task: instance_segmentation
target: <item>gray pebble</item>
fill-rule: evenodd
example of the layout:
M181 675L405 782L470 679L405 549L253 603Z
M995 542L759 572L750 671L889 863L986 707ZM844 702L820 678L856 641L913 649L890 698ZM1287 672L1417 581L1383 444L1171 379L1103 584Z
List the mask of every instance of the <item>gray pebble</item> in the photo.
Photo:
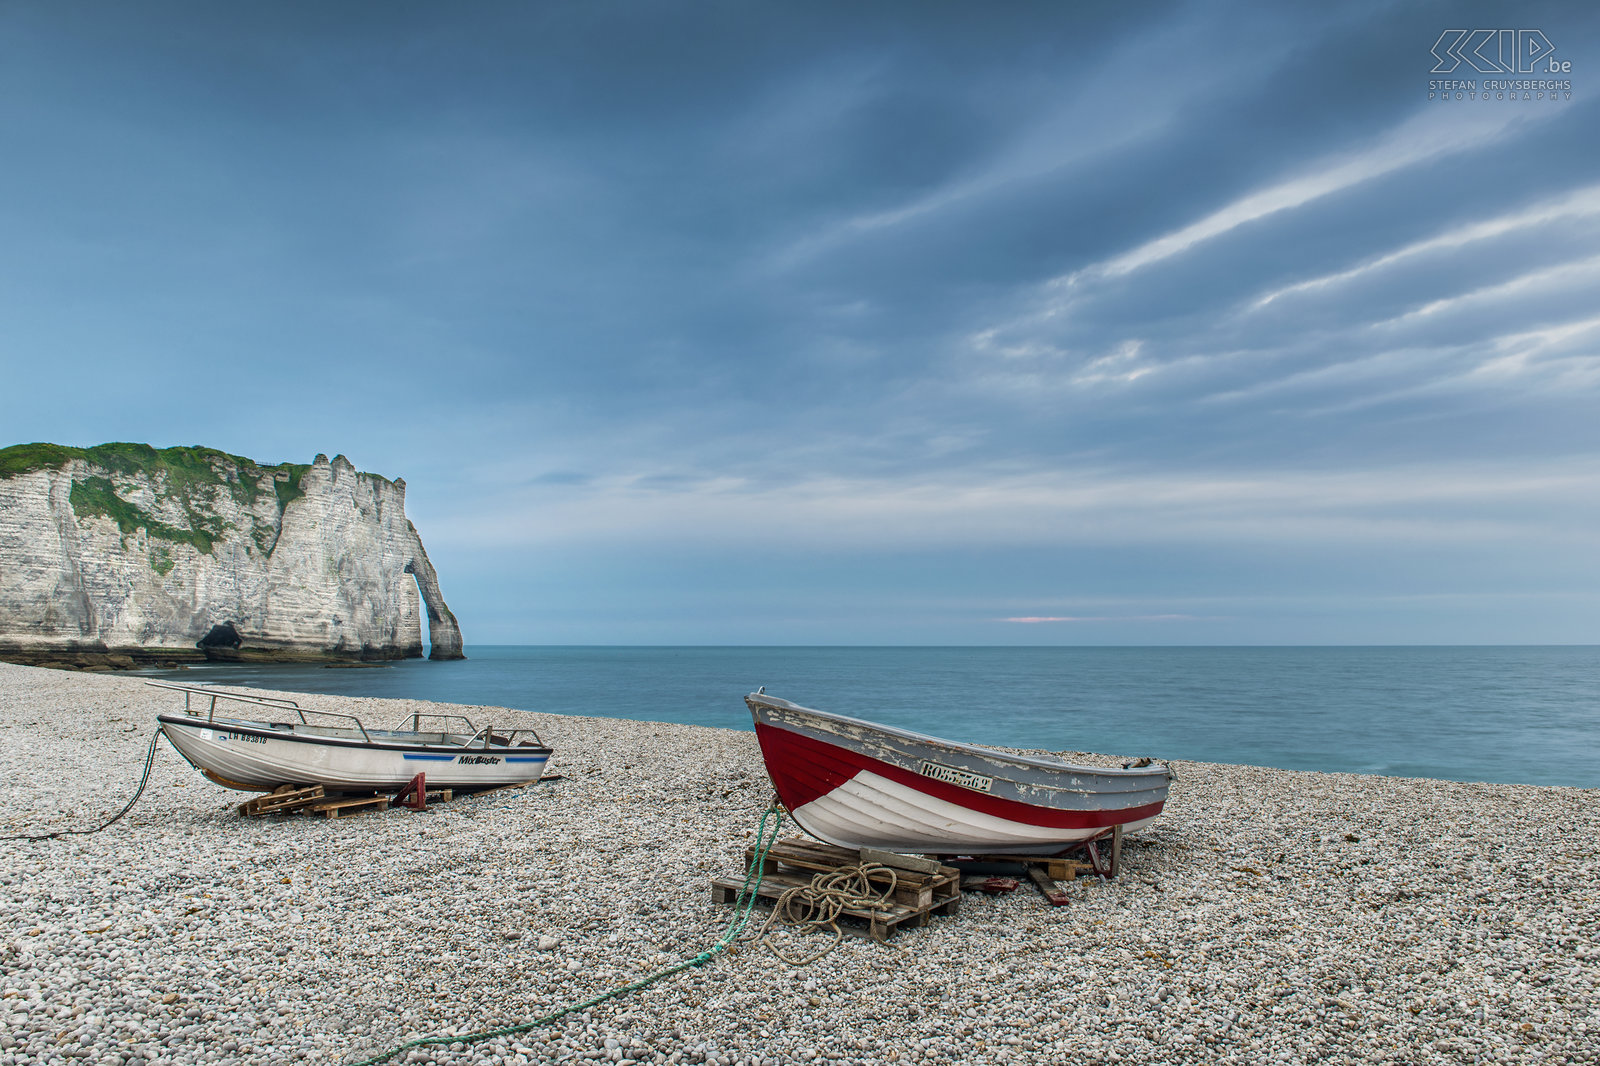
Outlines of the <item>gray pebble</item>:
M813 966L791 970L754 944L548 1026L469 1044L466 1035L524 1022L666 966L713 943L733 912L709 903L708 876L734 873L770 791L752 735L720 729L468 709L471 717L529 721L553 742L563 782L339 821L236 816L241 794L217 788L163 747L147 794L122 823L93 836L0 845L0 1063L347 1063L418 1037L446 1035L451 1043L411 1049L395 1061L453 1066L563 1062L732 1063L1339 1062L1595 1062L1600 1039L1600 793L1590 790L1454 783L1182 763L1165 816L1127 844L1123 877L1069 883L1070 906L1054 909L1030 891L965 897L960 915L896 935L887 946L853 936ZM33 832L96 820L127 798L156 714L172 702L134 679L0 666L0 747L14 773L0 784L0 832ZM390 722L428 703L356 699L354 713ZM112 718L144 727L124 735Z

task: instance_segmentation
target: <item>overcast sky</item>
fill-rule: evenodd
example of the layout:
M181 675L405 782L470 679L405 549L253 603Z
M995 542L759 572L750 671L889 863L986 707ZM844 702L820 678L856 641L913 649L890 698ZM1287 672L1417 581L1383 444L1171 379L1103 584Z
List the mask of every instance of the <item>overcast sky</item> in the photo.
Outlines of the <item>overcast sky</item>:
M408 505L471 643L1437 643L1600 642L1600 9L1591 4L675 4L571 3L0 4L0 442L201 444L275 463L343 452L360 468L408 480ZM1557 99L1429 99L1429 79L1509 79L1468 69L1433 74L1444 30L1537 27L1555 51Z

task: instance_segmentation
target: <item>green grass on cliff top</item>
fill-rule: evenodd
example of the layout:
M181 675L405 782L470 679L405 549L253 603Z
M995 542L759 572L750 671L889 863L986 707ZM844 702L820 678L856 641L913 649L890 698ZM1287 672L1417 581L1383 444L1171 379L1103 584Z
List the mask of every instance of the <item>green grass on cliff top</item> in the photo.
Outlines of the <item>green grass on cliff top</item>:
M125 536L142 529L153 540L187 544L208 555L229 528L208 503L215 491L227 491L239 504L252 507L262 494L261 482L270 476L280 518L290 502L305 495L301 480L312 464L259 464L248 458L201 446L155 448L147 444L116 442L85 448L43 443L24 444L0 449L0 480L48 469L58 469L77 459L108 473L146 478L162 499L175 500L189 522L187 528L168 524L119 496L111 479L94 475L75 477L68 498L76 516L104 516L113 520ZM278 529L252 518L251 539L268 556L276 545ZM151 567L164 576L175 566L166 548L152 546ZM383 476L357 471L358 475L389 483Z
M248 489L253 500L256 480L266 473L287 473L288 481L276 481L280 505L303 495L299 483L312 464L262 464L245 457L198 445L158 449L143 443L115 442L84 448L42 442L16 445L0 449L0 480L45 469L58 469L74 459L87 461L110 471L128 474L165 474L177 486L193 483L220 485L228 481L217 473L216 465L230 466L250 483ZM389 483L389 479L370 472L358 471L358 475Z
M195 498L215 489L225 490L244 506L253 505L261 493L260 481L270 475L280 515L289 503L305 494L300 483L310 464L263 465L243 457L200 446L158 449L146 444L116 442L85 448L39 443L0 448L0 480L45 469L59 469L72 460L81 460L110 473L148 477L166 497L179 500L191 526L187 530L163 523L119 497L109 479L92 476L79 479L71 486L70 503L78 516L103 515L113 519L125 535L143 527L152 538L191 544L205 554L223 534L222 522Z
M251 500L257 493L256 483L263 474L286 472L293 487L291 499L300 495L299 481L310 464L259 464L248 458L201 446L176 447L157 449L147 444L115 442L86 448L40 443L17 445L0 450L0 479L47 469L58 469L73 459L86 461L109 471L126 474L164 475L175 492L196 484L220 485L228 483L240 484ZM235 478L225 478L217 467L232 468ZM280 486L280 501L285 492Z

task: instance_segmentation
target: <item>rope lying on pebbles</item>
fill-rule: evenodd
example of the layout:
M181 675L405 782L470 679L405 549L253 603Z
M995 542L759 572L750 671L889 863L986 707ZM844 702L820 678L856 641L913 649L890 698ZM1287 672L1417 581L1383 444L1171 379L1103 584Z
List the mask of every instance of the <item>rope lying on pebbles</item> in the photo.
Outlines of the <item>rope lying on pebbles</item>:
M817 873L809 884L792 887L780 896L770 914L754 937L773 955L792 966L805 966L829 954L841 941L843 934L837 919L847 909L885 910L900 879L892 868L874 863L862 863L837 870ZM832 939L818 951L804 956L794 956L779 947L772 935L774 922L781 922L801 934L828 929L833 933ZM870 877L875 874L889 876L889 883L881 892L872 887Z
M0 836L0 841L24 840L37 841L56 839L69 835L87 835L99 832L120 820L134 805L142 795L149 780L155 752L159 739L164 735L158 728L151 738L145 757L141 778L133 795L119 811L104 822L92 828L86 829L67 829L44 834L16 834Z
M1050 909L1031 891L964 897L959 918L899 932L885 945L847 935L831 954L798 971L773 959L709 963L518 1036L414 1049L394 1058L439 1066L627 1066L845 1065L974 1066L1436 1062L1600 1065L1600 791L1419 780L1185 762L1166 813L1126 841L1120 877L1071 884L1072 906ZM733 910L710 901L707 879L740 866L771 789L754 734L651 722L528 714L526 721L552 736L565 782L354 819L239 819L233 796L176 758L157 757L139 803L107 832L0 844L0 1063L203 1066L331 1066L410 1040L523 1022L670 964L719 938ZM166 699L133 678L0 665L0 752L13 772L0 783L0 833L90 824L119 807ZM452 705L359 698L352 705L377 719L460 710ZM1120 766L1123 754L1079 760Z
M749 922L763 876L767 853L776 840L783 821L783 808L775 804L764 811L756 832L756 843L732 917L722 936L708 949L640 979L579 1002L575 1002L528 1022L462 1035L446 1035L416 1039L350 1064L350 1066L377 1066L403 1051L429 1046L465 1046L528 1031L551 1023L575 1012L582 1012L616 997L645 988L672 974L703 965L724 952L741 936ZM768 819L775 815L769 832Z

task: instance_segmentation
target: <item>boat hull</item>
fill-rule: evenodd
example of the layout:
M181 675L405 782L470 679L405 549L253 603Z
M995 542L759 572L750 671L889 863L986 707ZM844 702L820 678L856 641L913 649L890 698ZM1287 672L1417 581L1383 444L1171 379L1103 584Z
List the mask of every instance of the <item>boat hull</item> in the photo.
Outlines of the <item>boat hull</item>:
M747 697L768 771L781 801L802 828L822 840L845 847L934 854L1055 854L1074 844L1107 835L1118 825L1129 831L1145 826L1160 814L1167 797L1170 774L1162 764L1122 770L1074 765L1057 760L1020 756L944 740L806 708L759 694Z
M464 747L408 741L408 734L400 731L374 731L370 740L332 735L342 731L326 730L318 735L294 727L236 719L206 719L180 715L160 715L160 726L178 751L194 766L235 786L267 790L286 784L319 784L332 791L394 791L422 772L430 786L463 789L495 787L535 780L542 775L551 753L546 747Z

